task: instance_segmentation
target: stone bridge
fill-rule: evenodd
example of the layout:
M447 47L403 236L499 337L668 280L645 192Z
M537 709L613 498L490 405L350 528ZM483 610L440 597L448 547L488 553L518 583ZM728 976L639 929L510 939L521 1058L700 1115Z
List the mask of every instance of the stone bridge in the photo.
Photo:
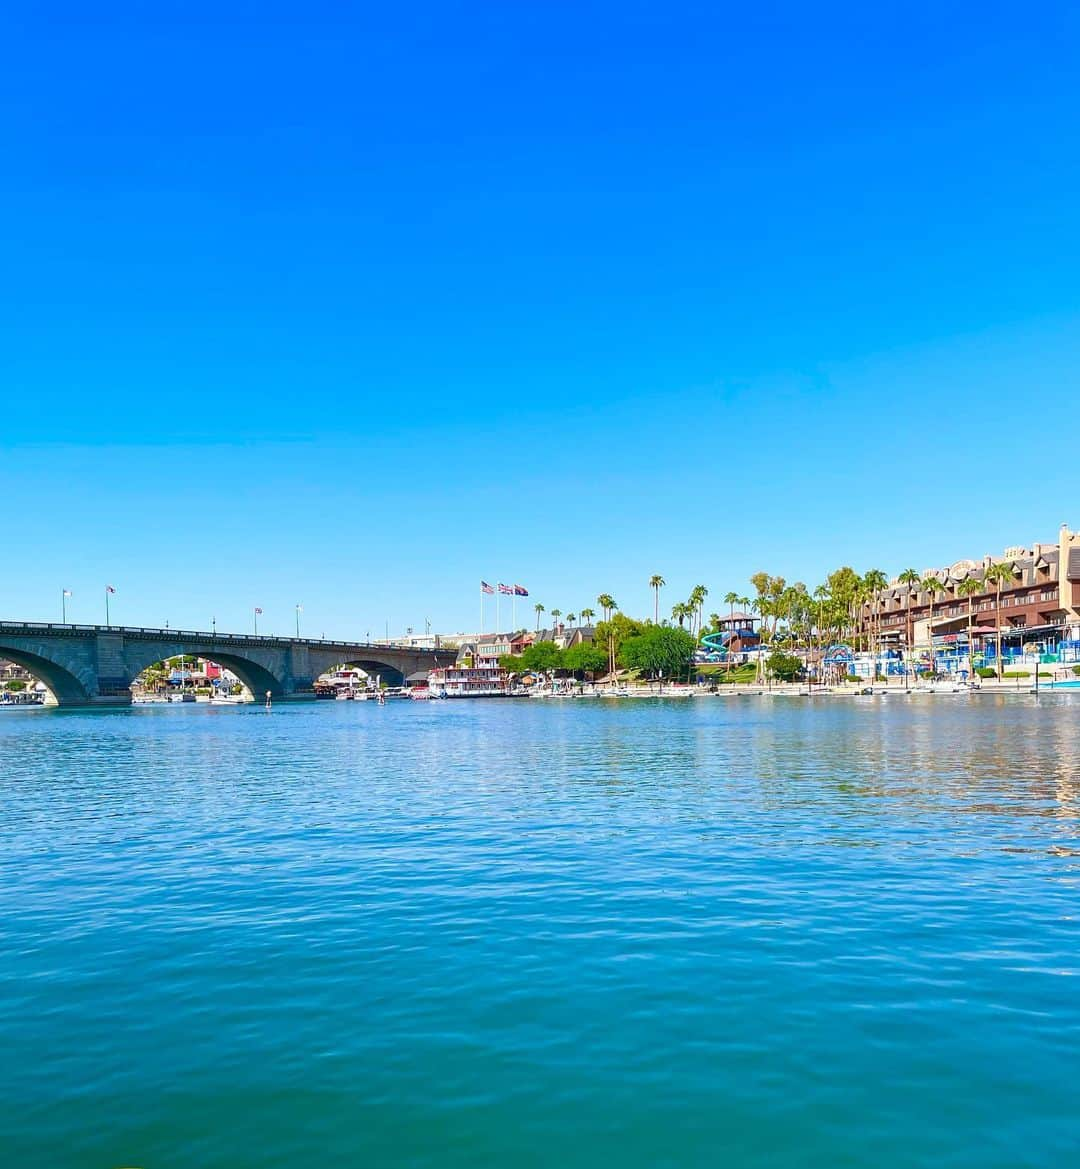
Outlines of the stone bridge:
M454 662L455 652L401 646L145 628L1 621L0 626L0 657L21 665L46 685L56 701L61 706L125 705L131 702L131 684L142 671L157 661L183 654L204 657L233 671L259 700L269 691L275 700L314 698L314 681L323 673L344 665L356 666L395 685L407 675Z

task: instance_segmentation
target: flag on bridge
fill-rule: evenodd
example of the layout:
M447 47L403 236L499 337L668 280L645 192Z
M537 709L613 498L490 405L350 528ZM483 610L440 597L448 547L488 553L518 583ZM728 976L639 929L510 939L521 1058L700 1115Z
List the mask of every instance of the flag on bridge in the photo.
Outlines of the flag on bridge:
M481 580L481 592L488 595L493 595L495 591L494 587L485 581Z
M498 584L498 590L501 595L514 595L514 589L512 586L501 583Z
M107 584L106 589L107 594L116 594L116 589L112 586Z
M528 596L529 594L528 590L519 584L515 584L513 587L513 592L515 596Z

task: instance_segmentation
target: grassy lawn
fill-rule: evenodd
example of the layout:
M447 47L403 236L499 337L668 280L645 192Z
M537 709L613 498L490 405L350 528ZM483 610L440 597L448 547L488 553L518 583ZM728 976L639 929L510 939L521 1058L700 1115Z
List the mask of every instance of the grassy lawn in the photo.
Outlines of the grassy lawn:
M756 666L752 663L738 666L732 669L727 668L721 664L703 664L695 666L695 673L700 673L711 681L721 684L734 683L749 683L756 680Z

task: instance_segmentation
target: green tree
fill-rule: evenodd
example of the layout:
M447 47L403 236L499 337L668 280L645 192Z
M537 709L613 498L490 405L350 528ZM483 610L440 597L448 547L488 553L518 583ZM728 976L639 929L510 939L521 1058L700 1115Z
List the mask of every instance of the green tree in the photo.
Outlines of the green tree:
M602 672L607 664L607 655L603 649L595 645L583 642L569 648L563 653L562 667L578 676L589 674L596 674Z
M619 612L614 612L609 620L600 622L595 628L595 644L605 647L607 651L609 673L614 674L620 647L627 639L640 633L645 629L645 625Z
M553 632L557 632L559 623L558 619L562 614L562 610L554 607L551 611L551 615L553 620Z
M650 677L664 676L675 677L692 664L695 647L694 637L684 629L651 625L625 640L621 647L619 657L620 664L629 669L636 669Z
M590 608L583 608L580 613L580 617L585 624L590 624L595 615L595 611Z
M650 579L649 586L654 592L654 624L659 624L659 591L667 584L661 574L654 574Z
M545 606L541 603L538 602L533 606L536 614L536 631L539 632L541 614L545 612Z
M776 650L767 659L766 667L769 674L780 681L789 682L796 680L803 669L803 662L796 656Z
M520 661L524 670L538 672L548 672L562 668L563 658L563 651L552 641L538 641L524 650L520 657Z

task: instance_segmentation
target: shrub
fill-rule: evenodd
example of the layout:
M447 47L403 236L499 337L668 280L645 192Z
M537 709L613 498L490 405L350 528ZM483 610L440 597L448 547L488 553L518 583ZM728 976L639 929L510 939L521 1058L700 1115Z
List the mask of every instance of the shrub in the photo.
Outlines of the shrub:
M803 665L800 659L793 655L786 654L778 650L772 653L767 660L767 668L770 674L782 681L793 681L799 676L803 669Z
M984 667L977 667L976 672L979 677L986 679L996 677L996 672L995 668L983 666Z
M1080 664L1072 665L1072 673L1075 675L1080 676Z
M853 673L848 673L845 679L849 682L856 683L862 680L859 674Z
M1030 671L1022 670L1006 670L1004 673L1004 678L1020 679L1029 678L1031 675Z

